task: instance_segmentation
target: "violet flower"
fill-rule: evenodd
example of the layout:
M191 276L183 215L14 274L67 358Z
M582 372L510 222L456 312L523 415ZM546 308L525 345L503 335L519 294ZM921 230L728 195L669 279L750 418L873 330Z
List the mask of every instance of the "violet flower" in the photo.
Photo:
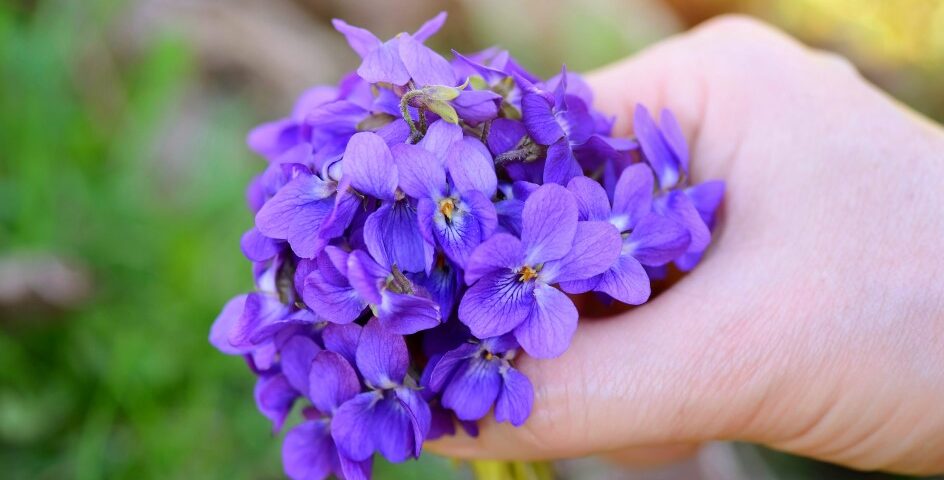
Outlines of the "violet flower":
M578 313L570 299L551 284L589 278L604 272L614 264L620 252L620 237L613 225L600 221L578 222L578 208L572 194L563 187L555 184L545 184L536 190L525 202L522 214L522 231L520 239L507 234L495 234L476 248L468 262L464 278L471 286L463 297L459 307L459 319L469 327L473 335L479 338L496 337L512 331L526 353L539 358L557 357L565 351L576 328Z
M430 428L431 416L429 406L416 389L415 380L407 375L409 364L409 354L404 338L385 329L377 319L372 319L363 327L356 350L356 365L368 388L366 392L360 393L343 403L335 412L331 425L331 432L341 455L355 461L365 461L376 451L392 462L399 462L420 455L423 442Z
M652 212L653 175L646 165L636 164L623 171L615 188L612 205L601 185L585 177L576 177L570 181L567 188L572 192L577 200L581 220L597 220L610 222L623 235L622 247L618 261L605 272L591 278L562 283L561 287L569 293L582 293L593 290L605 293L624 303L638 305L645 302L650 294L650 282L643 266L661 266L680 257L688 248L691 238L688 231L684 226Z
M360 250L354 250L348 257L347 273L350 283L357 292L369 305L381 323L390 331L400 334L410 334L434 327L441 322L440 305L429 297L425 290L411 281L395 266L384 268L366 253Z

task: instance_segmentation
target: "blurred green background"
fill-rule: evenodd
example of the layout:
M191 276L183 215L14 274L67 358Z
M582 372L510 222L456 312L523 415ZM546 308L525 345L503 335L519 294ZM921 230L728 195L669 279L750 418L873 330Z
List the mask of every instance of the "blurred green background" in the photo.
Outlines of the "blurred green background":
M239 252L238 238L252 221L242 197L246 182L264 165L244 148L244 135L253 124L287 113L295 95L311 83L330 82L357 64L342 39L330 29L329 18L337 16L385 35L412 28L440 9L450 10L450 21L432 45L470 50L501 43L542 75L557 71L561 62L578 71L599 66L726 10L748 12L777 24L810 43L849 55L868 77L932 119L944 120L944 1L575 0L562 2L485 0L366 2L299 0L4 0L0 5L0 479L183 478L281 478L278 440L251 400L253 381L241 359L221 355L207 344L208 327L226 299L251 287L250 268ZM712 455L733 459L744 478L877 478L746 446L734 446ZM573 478L735 478L729 469L714 477L701 457L660 477L609 470L593 462L573 462L560 467ZM379 478L450 478L457 475L446 460L429 457L420 462L378 467Z

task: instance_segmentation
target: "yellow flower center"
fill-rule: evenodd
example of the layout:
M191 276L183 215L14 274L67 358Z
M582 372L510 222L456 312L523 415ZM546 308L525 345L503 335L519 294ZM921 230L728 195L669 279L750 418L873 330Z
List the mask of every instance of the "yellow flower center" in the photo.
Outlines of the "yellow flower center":
M451 220L453 213L455 209L455 204L452 198L445 198L439 202L439 211L444 215L447 220Z
M535 279L538 275L536 270L529 266L523 266L519 272L520 277L519 278L520 281L523 282L529 281Z

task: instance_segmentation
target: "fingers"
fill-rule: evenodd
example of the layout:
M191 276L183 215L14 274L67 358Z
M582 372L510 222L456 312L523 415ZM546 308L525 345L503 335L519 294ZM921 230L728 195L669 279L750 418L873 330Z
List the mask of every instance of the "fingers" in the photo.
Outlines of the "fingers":
M676 463L697 455L701 445L697 444L674 444L671 445L630 447L599 455L608 462L617 466L639 468L649 468Z

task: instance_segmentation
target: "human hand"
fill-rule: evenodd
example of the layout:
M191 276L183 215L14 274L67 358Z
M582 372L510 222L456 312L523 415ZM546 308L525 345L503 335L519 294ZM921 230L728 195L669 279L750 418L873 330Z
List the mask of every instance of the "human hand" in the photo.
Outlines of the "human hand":
M522 428L486 421L478 438L458 437L431 443L431 451L466 458L547 459L616 452L624 458L670 457L708 439L743 440L856 468L919 473L944 472L944 265L939 249L944 233L944 133L937 127L900 106L858 76L847 61L810 50L757 21L725 17L657 45L638 56L589 75L600 109L618 118L616 133L630 133L634 104L643 102L654 114L666 106L674 111L691 143L694 180L724 179L728 188L715 240L701 264L672 288L643 306L605 320L583 321L567 353L554 360L518 362L536 387L533 415Z

